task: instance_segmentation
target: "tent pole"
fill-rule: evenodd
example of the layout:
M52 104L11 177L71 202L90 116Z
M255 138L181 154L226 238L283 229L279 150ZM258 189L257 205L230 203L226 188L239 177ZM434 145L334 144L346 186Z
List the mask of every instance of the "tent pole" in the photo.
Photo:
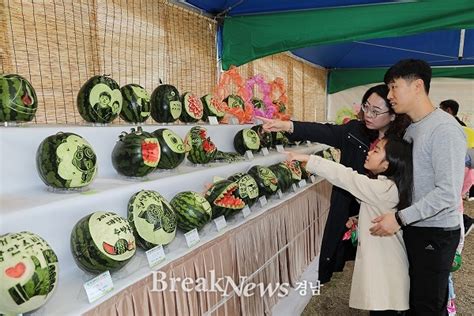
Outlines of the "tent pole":
M460 32L460 41L459 45L458 60L462 60L463 58L464 49L465 33L465 29L461 29Z

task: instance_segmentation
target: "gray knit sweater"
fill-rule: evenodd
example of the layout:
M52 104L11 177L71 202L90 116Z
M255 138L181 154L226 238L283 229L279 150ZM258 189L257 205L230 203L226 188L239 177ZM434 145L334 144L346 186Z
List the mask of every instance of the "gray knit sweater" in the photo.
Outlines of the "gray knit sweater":
M462 128L451 115L438 108L420 121L412 123L408 128L404 137L408 141L413 143L413 156L414 182L413 205L400 211L400 218L409 225L421 227L439 227L448 228L460 225L459 214L461 199L461 192L464 174L464 166L466 151L466 139Z

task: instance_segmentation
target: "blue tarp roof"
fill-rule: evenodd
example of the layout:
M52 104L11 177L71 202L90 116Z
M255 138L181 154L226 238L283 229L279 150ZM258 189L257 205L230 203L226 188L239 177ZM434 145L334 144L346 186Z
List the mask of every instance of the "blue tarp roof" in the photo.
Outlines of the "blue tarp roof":
M434 66L474 65L474 30L470 29L465 31L463 55L462 59L458 59L461 30L444 30L394 38L374 39L361 42L349 42L342 44L317 46L304 48L292 51L293 54L310 62L328 68L358 68L387 67L399 60L405 58L417 58L425 60ZM271 13L286 11L302 10L359 5L390 5L392 1L370 0L281 0L277 1L273 0L187 0L186 2L208 13L215 15L225 12L226 15L235 16L239 15Z

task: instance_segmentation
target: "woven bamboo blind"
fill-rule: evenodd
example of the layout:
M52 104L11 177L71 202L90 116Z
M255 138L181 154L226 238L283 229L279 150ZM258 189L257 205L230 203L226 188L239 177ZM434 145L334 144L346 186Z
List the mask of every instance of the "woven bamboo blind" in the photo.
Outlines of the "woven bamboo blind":
M180 92L191 91L199 95L210 92L216 83L216 50L215 41L216 23L209 19L161 0L86 0L76 1L70 0L54 1L0 0L0 73L15 73L23 76L31 82L38 95L39 107L36 116L36 123L64 123L73 124L83 122L76 108L77 93L84 82L94 75L108 74L122 86L129 83L141 84L150 94L159 83L159 79L176 86Z
M327 71L313 66L298 60L284 53L281 53L259 59L239 67L240 74L244 77L251 77L257 74L262 74L268 80L272 80L278 77L282 77L286 84L289 101L287 105L289 111L294 119L304 121L322 121L326 120L326 85ZM254 94L258 97L262 97L261 92L256 88Z

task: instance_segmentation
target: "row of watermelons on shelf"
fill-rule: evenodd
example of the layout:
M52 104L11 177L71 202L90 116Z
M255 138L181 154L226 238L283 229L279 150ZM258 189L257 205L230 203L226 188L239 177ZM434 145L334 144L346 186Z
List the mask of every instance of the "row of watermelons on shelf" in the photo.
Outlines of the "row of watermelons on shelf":
M111 122L119 116L128 123L141 123L147 120L150 115L157 123L171 123L179 120L188 123L203 121L207 121L209 116L215 116L220 122L224 117L225 113L221 103L216 101L210 93L199 98L191 92L185 92L181 96L175 86L167 84L162 84L157 87L150 96L144 88L137 84L128 84L120 88L117 82L108 76L94 76L84 83L77 96L77 107L80 115L86 122L105 124ZM0 75L0 122L28 122L34 118L38 105L38 101L35 90L29 81L17 74ZM230 95L223 101L230 107L244 108L244 102L239 95ZM253 99L254 107L262 107L263 103L260 99Z
M206 164L212 161L221 160L231 162L243 159L239 154L243 154L248 150L256 151L265 145L284 143L276 139L272 142L272 135L264 131L260 125L239 131L234 138L234 146L238 153L226 153L218 150L208 135L205 128L198 126L192 127L186 136L184 141L170 129L162 128L151 133L145 132L140 127L136 129L132 128L130 133L122 132L112 152L112 165L120 175L131 177L143 177L158 169L173 169L182 163L187 152L187 159L194 164ZM60 132L44 139L38 147L36 155L36 164L39 176L46 185L58 189L71 189L82 188L89 185L94 179L97 173L97 158L91 145L83 138L77 134Z
M127 219L120 216L113 212L98 211L90 214L79 220L72 230L70 238L71 252L76 263L84 271L95 274L108 270L113 272L122 268L134 256L137 246L147 250L159 245L168 245L175 237L177 228L186 232L195 228L200 229L212 219L223 215L227 217L234 215L245 207L253 205L259 197L275 194L279 188L286 192L293 183L307 177L306 171L295 161L287 161L267 167L258 165L253 167L246 173L237 173L227 179L215 182L207 191L204 196L192 191L180 192L169 202L157 192L149 190L142 190L131 197L128 204ZM52 248L39 236L29 232L7 234L0 236L0 271L5 272L0 275L0 312L8 314L13 313L26 313L41 307L51 296L58 283L58 259Z

